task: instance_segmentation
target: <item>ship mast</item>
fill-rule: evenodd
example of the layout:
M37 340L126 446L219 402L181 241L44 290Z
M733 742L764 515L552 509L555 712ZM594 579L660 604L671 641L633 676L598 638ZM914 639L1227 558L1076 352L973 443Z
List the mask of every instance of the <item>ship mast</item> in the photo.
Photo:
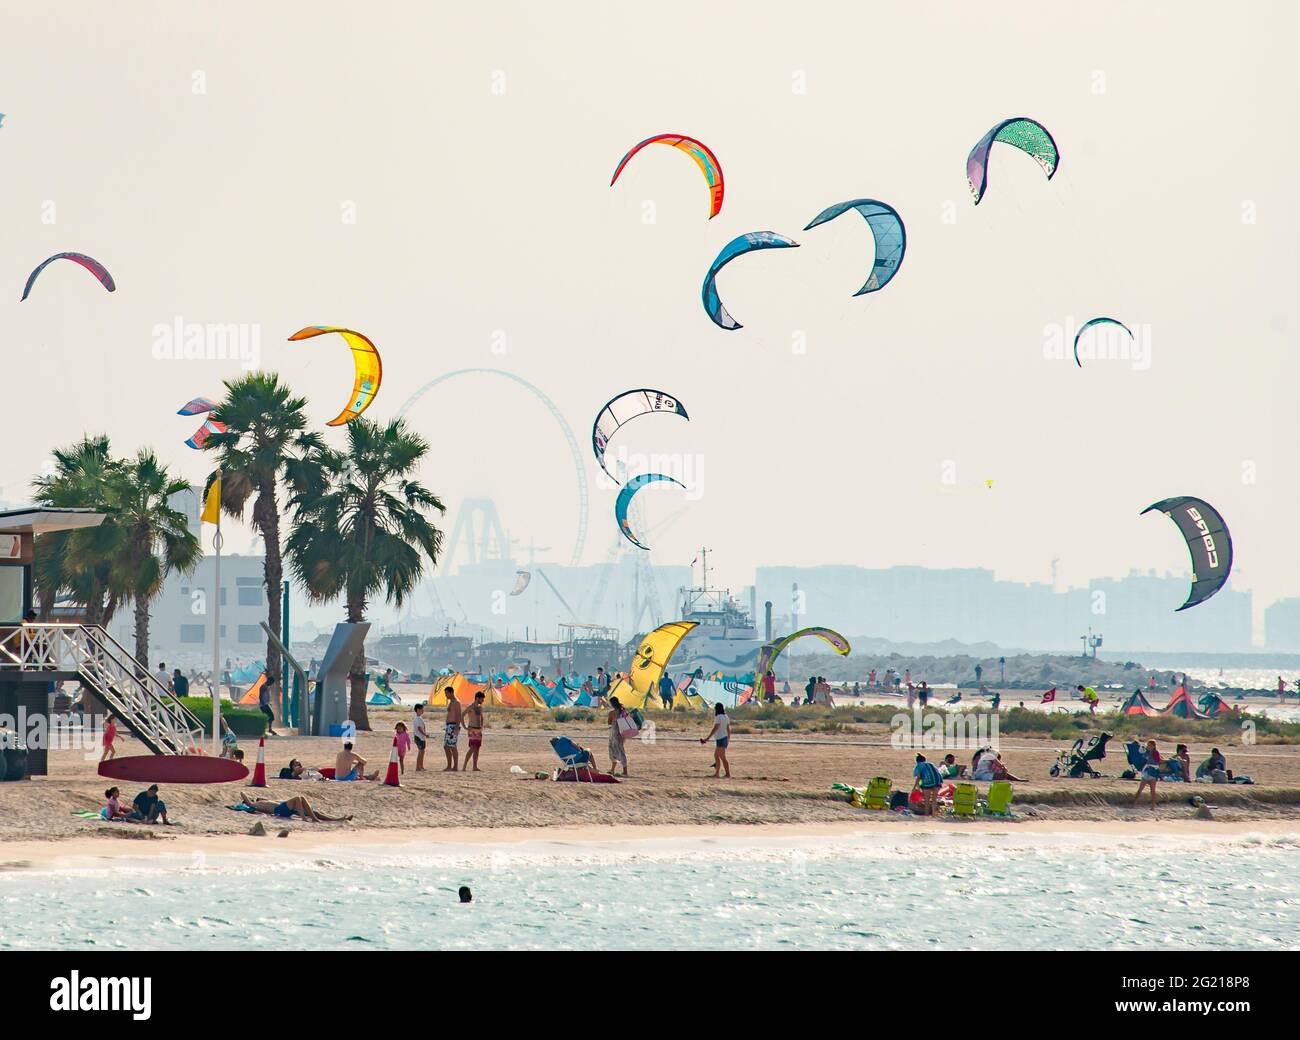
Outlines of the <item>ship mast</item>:
M701 547L702 573L703 578L702 585L702 591L707 592L709 587L708 584L708 566L707 561L708 549Z

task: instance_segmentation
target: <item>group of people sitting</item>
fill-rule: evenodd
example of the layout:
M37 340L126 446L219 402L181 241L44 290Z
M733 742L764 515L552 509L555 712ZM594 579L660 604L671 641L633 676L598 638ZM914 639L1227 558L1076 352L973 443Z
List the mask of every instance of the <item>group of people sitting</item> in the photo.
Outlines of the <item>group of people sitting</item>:
M170 825L165 804L159 796L159 788L156 783L136 795L129 807L122 803L120 789L115 786L105 790L106 805L99 811L102 818L109 821L121 820L127 822Z
M1022 782L1022 778L1012 775L1002 762L1000 753L988 745L977 750L972 757L970 767L958 763L954 754L948 752L938 764L930 763L924 754L916 754L913 791L920 794L920 812L925 815L932 815L943 784L947 781L962 779L981 781L996 781L1001 780Z

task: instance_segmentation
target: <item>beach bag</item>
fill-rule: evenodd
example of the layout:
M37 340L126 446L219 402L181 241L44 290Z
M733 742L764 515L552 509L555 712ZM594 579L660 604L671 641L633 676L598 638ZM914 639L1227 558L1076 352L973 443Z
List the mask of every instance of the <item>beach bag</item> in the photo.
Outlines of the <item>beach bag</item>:
M644 718L638 709L632 707L628 713L634 721L638 731L644 728Z
M617 725L620 736L625 740L634 737L639 731L640 727L637 722L628 711L622 710L617 719Z

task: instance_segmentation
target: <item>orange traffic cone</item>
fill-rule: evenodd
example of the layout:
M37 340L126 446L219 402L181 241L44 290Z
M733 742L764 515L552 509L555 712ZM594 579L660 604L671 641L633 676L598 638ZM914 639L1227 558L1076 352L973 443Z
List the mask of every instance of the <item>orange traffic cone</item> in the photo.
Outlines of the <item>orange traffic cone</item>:
M250 787L266 787L265 750L265 737L259 739L257 758L252 780L251 779Z
M394 739L387 770L385 778L383 782L387 786L400 787L399 770L399 762L396 736Z

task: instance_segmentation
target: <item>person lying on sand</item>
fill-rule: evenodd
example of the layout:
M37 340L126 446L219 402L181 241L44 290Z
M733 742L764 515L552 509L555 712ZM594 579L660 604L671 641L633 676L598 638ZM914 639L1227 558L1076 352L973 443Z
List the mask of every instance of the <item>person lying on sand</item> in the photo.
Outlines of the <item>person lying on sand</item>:
M333 817L317 812L313 809L307 799L301 796L295 796L277 803L268 799L250 799L245 792L241 804L252 811L285 819L290 819L297 815L310 822L347 822L352 820L354 816Z
M353 746L352 742L346 742L336 757L335 768L335 780L342 782L362 780L372 781L377 780L380 771L376 770L367 775L364 771L367 761L353 751Z

